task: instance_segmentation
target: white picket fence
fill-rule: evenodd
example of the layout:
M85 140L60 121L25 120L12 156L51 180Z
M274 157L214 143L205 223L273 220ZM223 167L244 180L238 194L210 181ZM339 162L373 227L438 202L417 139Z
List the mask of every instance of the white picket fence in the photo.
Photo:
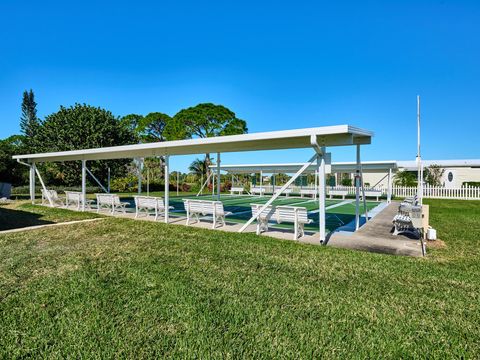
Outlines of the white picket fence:
M480 200L480 187L464 186L465 187L456 188L434 187L426 185L423 190L423 197L426 198L451 199L474 200ZM412 187L392 186L392 195L401 198L417 195L417 187ZM355 186L335 186L333 187L327 186L327 194L329 189L336 190L347 190L350 195L355 195ZM382 186L378 186L373 188L368 187L364 190L372 190L381 191L383 196L387 196L387 187ZM314 186L298 187L300 186L292 186L292 193L299 193L300 189L314 189ZM266 193L273 193L274 188L270 185L264 185ZM275 189L276 190L282 186L276 186Z
M465 187L456 188L434 187L426 185L423 190L423 197L426 198L452 199L473 200L480 200L480 187L464 186ZM392 186L392 195L401 198L417 195L417 187L410 187ZM335 186L330 189L347 190L351 194L355 194L355 186ZM387 187L375 187L370 190L378 190L382 192L382 195L387 195Z
M426 198L452 199L475 200L480 200L480 187L476 187L466 186L457 188L434 187L426 185L423 190L423 197ZM392 187L393 194L399 197L403 197L412 196L417 193L417 187Z

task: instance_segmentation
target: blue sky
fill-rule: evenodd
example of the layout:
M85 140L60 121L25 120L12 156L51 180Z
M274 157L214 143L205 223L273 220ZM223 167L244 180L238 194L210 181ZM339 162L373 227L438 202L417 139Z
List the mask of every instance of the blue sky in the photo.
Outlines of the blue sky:
M346 123L375 131L372 145L363 148L364 160L414 159L416 150L416 94L422 96L423 134L423 158L434 159L479 158L480 108L480 2L452 1L346 1L342 2L220 1L93 2L9 1L0 2L0 139L19 132L20 101L23 90L32 88L35 92L41 117L58 110L59 106L83 102L109 109L116 115L157 111L174 114L179 110L205 101L226 105L248 122L250 132L341 124ZM304 161L309 152L301 151L225 154L224 163ZM332 160L337 161L354 160L354 149L332 148ZM172 159L172 167L185 168L191 157Z

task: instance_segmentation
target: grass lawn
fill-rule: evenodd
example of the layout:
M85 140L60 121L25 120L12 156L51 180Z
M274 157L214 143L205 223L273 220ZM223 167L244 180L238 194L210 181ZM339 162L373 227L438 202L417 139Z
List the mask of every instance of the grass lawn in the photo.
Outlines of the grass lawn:
M122 357L218 358L261 357L306 358L318 357L337 358L430 358L449 357L479 358L480 352L480 202L430 200L431 223L448 246L430 250L426 259L389 256L327 247L305 245L247 234L228 233L148 222L110 218L97 222L0 235L0 358L25 357L89 358ZM23 205L19 209L54 219L76 217L80 213ZM14 215L1 210L3 221Z
M89 219L99 217L99 215L93 213L68 211L56 208L50 208L33 205L24 201L22 202L0 206L0 231L24 227L62 222Z

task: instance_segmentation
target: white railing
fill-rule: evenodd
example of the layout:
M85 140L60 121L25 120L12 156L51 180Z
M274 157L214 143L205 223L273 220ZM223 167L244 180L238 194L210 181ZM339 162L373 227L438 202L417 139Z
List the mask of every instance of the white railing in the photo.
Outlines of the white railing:
M425 185L423 191L423 197L426 198L452 199L475 200L480 200L480 187L465 186L457 188L433 187L434 186ZM392 186L392 195L401 198L413 196L417 194L417 187ZM355 195L355 186L342 186L340 185L331 187L327 185L327 195L329 189L336 190L344 190L348 191L348 195ZM381 191L382 195L386 197L388 190L386 186L379 186L375 187L366 187L365 190ZM299 194L301 189L314 189L314 186L292 186L291 189L293 194ZM273 187L270 185L264 185L265 191L267 194L273 192ZM276 190L282 186L275 186Z
M480 187L465 186L457 188L434 187L425 185L423 189L423 197L426 198L452 199L475 200L480 200ZM393 194L399 197L403 197L412 196L417 193L417 187L393 187Z

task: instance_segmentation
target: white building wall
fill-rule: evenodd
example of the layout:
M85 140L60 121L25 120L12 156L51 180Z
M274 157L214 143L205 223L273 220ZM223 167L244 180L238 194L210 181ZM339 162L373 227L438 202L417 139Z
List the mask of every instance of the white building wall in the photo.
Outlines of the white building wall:
M450 168L445 168L445 170L441 181L442 185L448 188L456 188L461 187L464 182L480 182L480 168L454 167L448 167ZM381 181L380 180L387 174L385 173L364 173L364 182L369 183L371 187L380 181L379 185L386 188L388 185L387 181L387 177ZM452 181L449 181L449 173L451 173ZM393 172L393 177L395 174Z
M450 188L461 187L464 182L480 182L480 168L455 168L446 168L442 177L442 183L445 187Z
M363 173L364 183L369 183L370 187L376 185L380 180L380 182L377 186L386 188L388 185L388 178L387 173ZM383 180L381 179L384 178Z

